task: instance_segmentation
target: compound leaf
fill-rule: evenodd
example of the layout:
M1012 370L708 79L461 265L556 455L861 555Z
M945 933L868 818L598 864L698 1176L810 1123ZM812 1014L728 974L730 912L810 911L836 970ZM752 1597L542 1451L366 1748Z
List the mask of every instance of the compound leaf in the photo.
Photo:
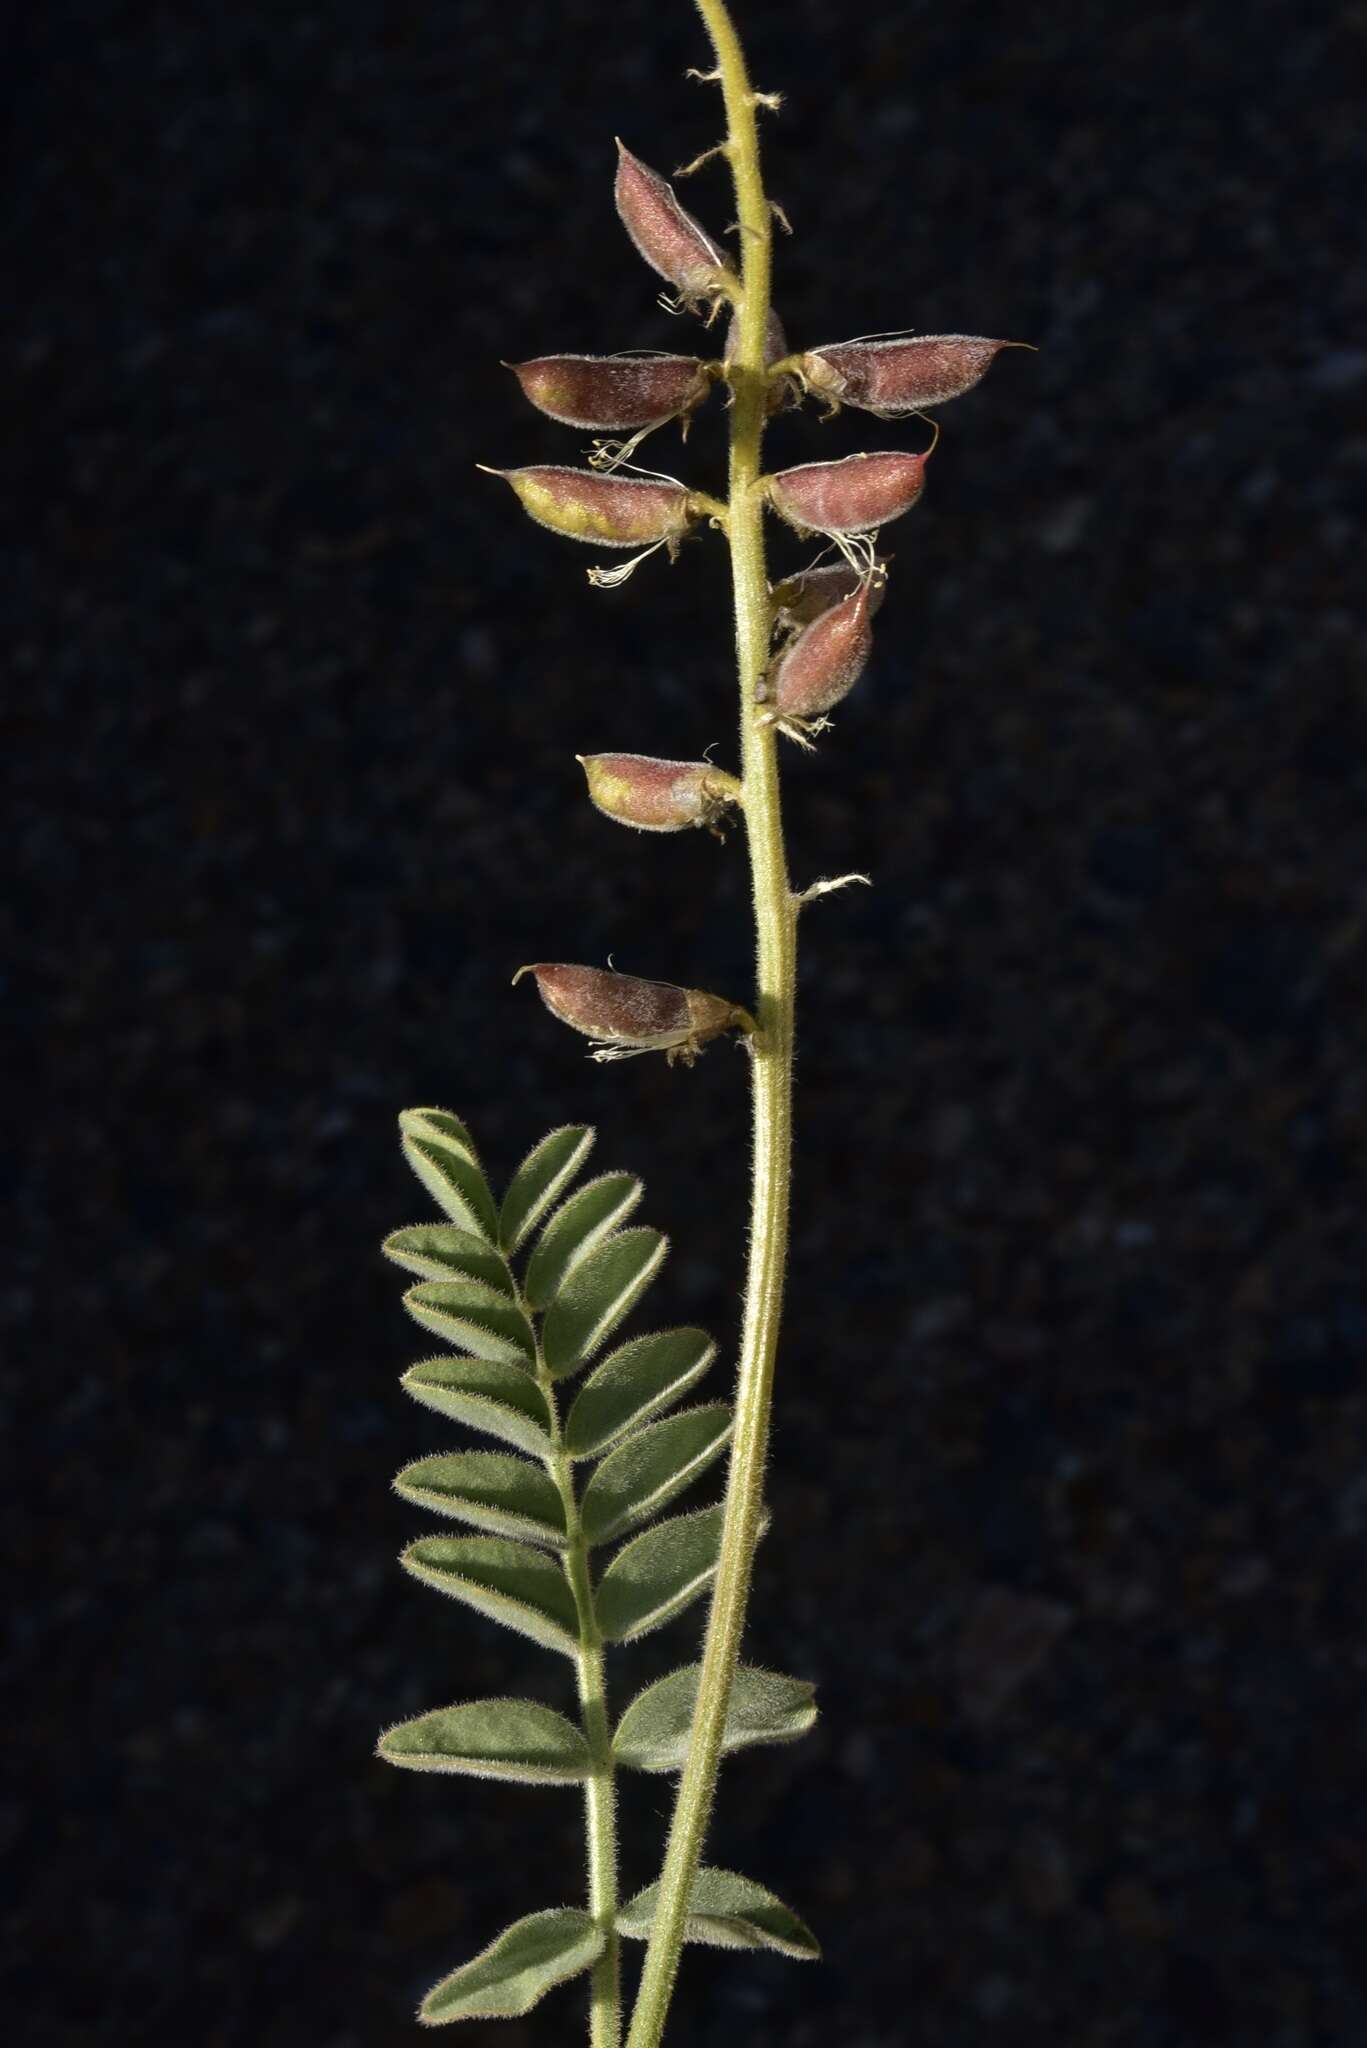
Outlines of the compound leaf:
M423 1405L540 1457L549 1454L552 1448L550 1416L542 1390L521 1365L445 1354L416 1363L401 1378L402 1387Z
M631 1215L643 1193L643 1183L628 1173L608 1173L588 1182L552 1216L528 1262L524 1288L529 1305L538 1312L547 1308L571 1267Z
M420 1282L407 1290L403 1298L405 1308L421 1326L463 1350L483 1358L534 1367L535 1341L530 1325L519 1307L507 1296L475 1279Z
M517 1170L505 1196L499 1217L499 1242L508 1253L515 1251L579 1170L593 1147L596 1133L590 1126L569 1126L550 1132L532 1151Z
M722 1518L720 1506L667 1520L632 1540L613 1558L597 1587L595 1605L600 1628L607 1641L625 1642L637 1638L670 1620L702 1593L716 1570Z
M402 1553L399 1563L415 1577L552 1649L574 1657L578 1650L579 1624L573 1595L558 1562L549 1553L505 1538L432 1536L417 1540Z
M508 2018L521 2016L537 2004L549 1989L589 1969L602 1952L606 1939L587 1912L571 1908L557 1908L530 1915L508 1926L481 1954L439 1982L424 1998L417 2017L430 2026L475 2017Z
M484 1238L450 1224L426 1223L394 1231L383 1243L382 1252L394 1262L427 1279L472 1278L511 1297L515 1289L504 1258Z
M647 1228L634 1228L615 1233L570 1269L544 1317L542 1336L545 1365L553 1377L564 1376L587 1362L638 1301L668 1254L668 1239L660 1232Z
M470 1702L426 1713L389 1729L380 1739L376 1754L395 1765L416 1771L464 1774L526 1783L571 1784L589 1777L593 1765L584 1735L567 1718L537 1702L504 1697Z
M543 1468L518 1457L492 1452L473 1451L427 1457L403 1468L393 1483L401 1498L501 1534L561 1545L566 1541L564 1507L558 1488Z
M716 1346L703 1330L676 1328L635 1338L611 1353L587 1378L571 1406L565 1425L565 1448L574 1459L597 1456L620 1440L630 1429L651 1419L676 1402L703 1374L716 1356Z
M673 1772L683 1768L688 1748L701 1666L695 1663L674 1672L642 1691L625 1711L614 1735L613 1751L618 1763L648 1772ZM737 1668L722 1740L724 1754L761 1744L791 1741L808 1732L817 1719L813 1684L743 1664Z
M659 1511L711 1465L723 1450L731 1434L731 1410L723 1403L686 1410L638 1432L609 1454L595 1470L582 1497L581 1512L583 1531L590 1546L608 1541Z
M765 1888L735 1873L705 1866L698 1871L690 1899L684 1939L715 1946L742 1949L769 1949L796 1959L818 1959L820 1945L801 1919ZM660 1890L657 1882L636 1895L619 1912L616 1923L621 1934L640 1939L649 1938Z
M492 1244L497 1242L497 1210L465 1125L448 1112L431 1108L401 1112L399 1120L405 1157L437 1203L457 1226L485 1237Z

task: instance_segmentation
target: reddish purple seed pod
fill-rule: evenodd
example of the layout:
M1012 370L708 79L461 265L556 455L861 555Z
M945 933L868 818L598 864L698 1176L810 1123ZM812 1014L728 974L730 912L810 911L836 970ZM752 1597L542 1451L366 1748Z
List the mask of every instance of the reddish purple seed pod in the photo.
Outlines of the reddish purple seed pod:
M871 579L864 579L856 590L822 613L797 636L775 662L768 681L767 697L780 719L814 719L842 700L858 681L872 652L871 612L873 608Z
M680 203L670 182L635 157L618 138L619 161L615 184L616 209L631 240L642 259L675 287L686 304L715 296L720 278L731 269L724 253Z
M810 389L835 407L845 404L889 418L900 417L960 396L976 386L1002 348L1021 345L979 337L952 335L861 341L822 346L797 358L799 373Z
M866 580L865 574L851 563L841 560L810 566L771 586L775 623L784 628L803 628L859 588ZM869 616L873 617L881 606L886 592L886 561L878 557L873 566L878 573L870 585Z
M624 355L605 358L580 355L549 356L509 365L528 400L548 417L572 427L598 431L627 431L659 424L692 410L706 398L711 382L700 359L666 354Z
M503 477L511 486L533 520L569 538L608 547L643 547L661 543L676 544L691 524L690 495L685 486L675 480L606 475L570 467L549 465L488 472Z
M766 365L776 363L787 355L786 337L780 318L774 309L770 308L766 322L765 345ZM740 321L739 308L732 312L722 356L724 367L729 367L739 347Z
M912 508L923 492L928 451L926 455L897 452L860 453L836 461L803 465L773 474L766 481L766 493L778 514L800 532L819 532L835 536L871 533Z
M598 1059L625 1057L633 1053L660 1050L691 1063L709 1040L731 1029L753 1032L754 1024L747 1011L711 994L583 966L559 963L537 963L521 968L513 981L530 972L536 980L543 1002L557 1019L598 1042L594 1055Z
M736 778L706 762L673 761L631 754L600 754L577 757L585 771L591 802L605 815L637 829L668 832L699 826L715 829L721 812L740 799L742 786Z

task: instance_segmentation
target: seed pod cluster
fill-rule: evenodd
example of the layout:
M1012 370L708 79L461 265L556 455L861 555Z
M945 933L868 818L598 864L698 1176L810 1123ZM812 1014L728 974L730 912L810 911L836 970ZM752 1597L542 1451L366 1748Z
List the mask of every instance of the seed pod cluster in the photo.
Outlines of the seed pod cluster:
M537 963L520 968L513 982L531 973L547 1008L562 1022L596 1041L591 1056L599 1061L664 1050L671 1064L678 1058L690 1065L711 1040L733 1029L749 1034L756 1028L748 1012L725 999L705 992L578 965L559 963Z
M744 285L729 257L680 202L672 184L618 141L616 208L634 248L677 295L667 306L713 316L728 302L732 314L720 361L642 349L609 355L550 354L509 365L529 402L551 420L597 435L625 435L625 440L600 440L588 455L589 469L547 464L498 471L534 520L568 539L637 552L627 563L589 570L598 585L621 583L644 556L665 548L673 558L683 537L704 518L725 527L729 508L671 476L623 471L642 437L674 418L687 425L715 381L734 383ZM886 594L887 564L875 551L876 534L919 502L934 441L924 453L882 450L793 466L761 478L758 486L771 510L801 535L825 535L844 559L816 562L771 586L774 652L756 692L755 718L805 746L858 681L871 657L872 621ZM862 337L789 355L781 321L771 307L765 333L766 410L772 412L804 396L897 420L961 395L977 384L1002 349L1026 344L966 335ZM728 1031L755 1032L754 1019L729 1000L701 991L572 964L543 962L526 967L553 1015L594 1041L592 1056L602 1061L654 1050L690 1064L709 1041ZM712 764L629 753L580 754L591 801L601 813L636 830L669 833L703 826L719 836L727 811L745 802L744 784Z
M979 382L1001 349L1019 344L979 337L952 335L865 340L826 345L791 359L791 366L804 386L827 402L833 412L845 404L891 420L961 396Z
M635 754L607 753L577 757L584 769L591 801L601 812L619 822L645 831L668 832L702 826L720 835L719 820L727 807L741 801L742 786L736 778L708 763L658 759Z

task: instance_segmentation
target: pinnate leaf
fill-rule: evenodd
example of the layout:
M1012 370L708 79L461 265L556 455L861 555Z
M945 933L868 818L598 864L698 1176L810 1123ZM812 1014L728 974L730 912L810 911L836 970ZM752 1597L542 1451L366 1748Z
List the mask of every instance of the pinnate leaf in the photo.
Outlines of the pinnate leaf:
M614 1736L613 1751L618 1763L648 1772L673 1772L683 1768L689 1743L701 1667L696 1662L674 1672L644 1690L625 1711ZM764 1743L787 1742L807 1733L816 1720L813 1684L743 1664L736 1671L722 1741L724 1754Z
M581 1167L592 1148L596 1134L591 1127L571 1126L552 1131L538 1144L518 1168L504 1198L499 1219L499 1240L505 1251L513 1252L533 1229Z
M511 1297L515 1291L504 1257L483 1238L451 1224L428 1223L393 1231L381 1247L386 1257L427 1279L473 1278Z
M420 1539L406 1548L399 1561L414 1577L547 1646L573 1656L578 1649L578 1618L573 1596L558 1562L546 1552L505 1538L432 1536Z
M678 1328L637 1337L610 1354L588 1377L571 1406L565 1426L565 1448L573 1458L597 1456L617 1442L628 1430L653 1418L681 1398L703 1374L716 1356L716 1346L703 1330Z
M544 1361L552 1377L564 1376L586 1363L634 1306L668 1255L668 1241L662 1233L648 1228L634 1228L615 1233L570 1269L545 1316L542 1335Z
M486 1238L491 1243L497 1242L497 1211L466 1127L450 1113L432 1108L401 1112L399 1120L405 1157L435 1200L456 1225Z
M402 1377L401 1384L419 1403L540 1457L552 1449L550 1416L542 1390L522 1365L446 1354L414 1364Z
M465 1774L528 1783L571 1784L589 1777L593 1765L583 1733L563 1716L535 1701L501 1698L475 1701L426 1713L390 1729L381 1737L376 1753L393 1764L416 1771Z
M606 1641L631 1641L672 1619L702 1593L716 1570L722 1519L720 1506L666 1520L632 1540L619 1551L600 1580L595 1596L596 1615Z
M403 1298L405 1308L422 1327L475 1356L507 1363L521 1363L531 1370L535 1359L535 1339L527 1319L517 1305L505 1295L477 1280L426 1281L409 1288Z
M589 1182L564 1204L549 1221L529 1261L524 1288L529 1305L538 1312L547 1308L572 1265L595 1247L633 1212L643 1194L643 1183L628 1173L607 1173Z
M558 1489L544 1468L506 1454L476 1451L428 1457L410 1464L398 1473L393 1485L402 1498L498 1533L562 1545L566 1540L563 1502Z
M549 1989L589 1969L603 1951L605 1937L585 1910L559 1907L528 1916L508 1926L485 1951L434 1986L423 2001L417 2017L425 2024L432 2025L471 2018L508 2018L522 2016L536 2005Z
M596 1469L582 1497L581 1514L584 1534L590 1546L605 1542L659 1511L713 1463L725 1447L731 1433L731 1410L723 1403L687 1410L642 1430L610 1453Z
M769 1949L796 1959L818 1959L820 1946L803 1921L767 1889L737 1874L704 1865L698 1872L692 1891L685 1928L685 1939L714 1946L742 1949ZM660 1886L656 1882L632 1898L619 1912L616 1923L621 1934L640 1939L648 1938L655 1914Z

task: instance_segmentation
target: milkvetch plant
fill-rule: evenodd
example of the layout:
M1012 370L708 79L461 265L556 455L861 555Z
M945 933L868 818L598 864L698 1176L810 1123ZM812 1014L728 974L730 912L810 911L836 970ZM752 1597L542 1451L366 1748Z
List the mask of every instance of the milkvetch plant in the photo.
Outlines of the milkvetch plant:
M696 0L715 53L715 69L694 75L721 88L728 132L679 176L715 156L729 164L738 203L739 262L684 209L671 183L619 141L614 200L631 243L671 290L663 303L712 329L727 315L721 355L553 353L510 366L526 399L551 420L595 436L583 467L555 463L501 471L526 513L557 534L631 557L588 570L595 586L620 586L646 557L714 529L731 552L740 715L740 771L628 752L579 756L591 801L609 820L649 832L743 825L753 886L758 981L750 1009L725 995L561 961L524 965L551 1015L587 1037L598 1061L656 1053L687 1066L722 1037L747 1051L754 1111L751 1231L735 1398L683 1404L712 1365L716 1349L705 1331L671 1326L621 1338L622 1327L659 1274L669 1249L661 1233L633 1220L643 1187L625 1170L582 1179L595 1134L580 1124L553 1131L533 1148L497 1201L467 1127L449 1110L418 1108L400 1117L403 1150L443 1217L394 1232L384 1251L414 1276L404 1306L443 1348L412 1366L401 1382L417 1401L502 1447L452 1450L405 1467L396 1490L474 1533L421 1535L400 1560L413 1577L567 1658L576 1674L577 1721L535 1700L483 1699L442 1706L388 1730L379 1754L404 1769L582 1788L586 1824L587 1898L535 1909L437 1984L420 2007L424 2023L523 2014L565 1979L588 1975L591 2048L618 2048L623 2038L622 1939L647 1944L626 2048L657 2048L684 1940L812 1958L819 1951L803 1919L761 1882L701 1860L722 1755L803 1734L816 1717L810 1684L739 1661L753 1557L764 1524L763 1480L787 1247L797 931L803 905L862 876L790 887L780 809L779 740L812 747L867 666L891 570L877 536L921 499L933 448L879 450L763 473L760 448L770 415L813 398L828 416L845 405L896 421L968 392L1008 342L964 335L862 337L790 353L769 292L774 206L761 185L756 114L779 99L753 91L725 0ZM673 1817L659 1879L628 1900L618 1894L616 1780L623 1770L677 1777ZM631 463L645 439L675 421L682 430L718 385L729 403L729 477L725 498ZM622 1705L610 1704L605 1653L671 1622L711 1590L702 1654ZM823 546L805 567L770 585L765 554L765 512ZM681 1497L726 1455L725 1501L698 1509Z

